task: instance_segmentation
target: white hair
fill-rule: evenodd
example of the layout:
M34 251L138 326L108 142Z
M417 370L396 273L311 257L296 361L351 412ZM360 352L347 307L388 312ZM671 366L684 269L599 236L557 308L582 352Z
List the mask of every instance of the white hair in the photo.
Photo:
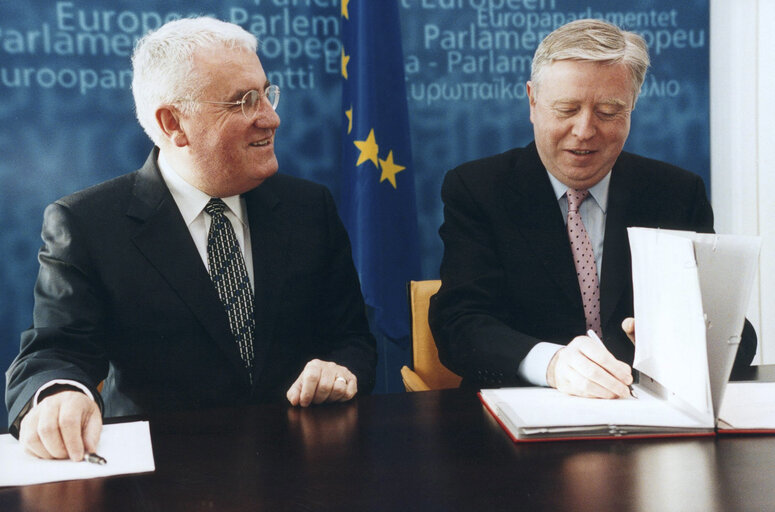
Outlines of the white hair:
M183 18L169 22L142 37L136 44L132 58L133 75L132 88L138 121L153 142L158 145L163 136L155 118L156 110L162 105L175 103L180 98L199 98L203 85L193 65L194 56L199 49L243 49L256 54L258 43L256 37L237 25L208 17ZM176 106L183 112L189 112L199 107L195 103L183 102Z
M635 101L638 96L650 63L647 45L641 36L633 32L625 31L614 25L597 19L581 19L566 24L553 31L538 45L532 62L531 79L537 89L540 85L545 66L560 60L569 60L599 62L610 64L625 64L629 70Z

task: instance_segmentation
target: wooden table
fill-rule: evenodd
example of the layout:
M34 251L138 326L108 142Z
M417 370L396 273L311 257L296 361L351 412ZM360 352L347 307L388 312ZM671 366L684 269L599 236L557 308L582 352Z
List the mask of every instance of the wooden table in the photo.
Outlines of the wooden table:
M775 436L760 436L663 440L626 440L513 444L482 406L475 393L463 389L362 397L348 404L315 407L304 410L275 405L155 415L149 418L157 471L153 473L0 489L0 511L9 512L26 510L159 511L333 510L338 511L468 510L593 511L758 511L775 509ZM735 374L738 379L775 380L775 366Z

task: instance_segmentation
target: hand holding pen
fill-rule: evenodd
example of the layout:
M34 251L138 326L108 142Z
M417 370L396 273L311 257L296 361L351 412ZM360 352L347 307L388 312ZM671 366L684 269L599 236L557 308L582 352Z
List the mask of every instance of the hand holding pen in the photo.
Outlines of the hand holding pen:
M604 347L604 345L602 341L594 331L590 329L587 334L590 338L597 342ZM632 378L630 378L630 382L628 385L629 393L631 397L637 399L637 397L634 393L632 385Z
M606 348L600 339L596 336L583 335L575 338L566 346L558 350L551 360L547 369L547 384L565 393L583 397L613 399L629 397L631 394L629 386L633 380L630 365L616 359Z

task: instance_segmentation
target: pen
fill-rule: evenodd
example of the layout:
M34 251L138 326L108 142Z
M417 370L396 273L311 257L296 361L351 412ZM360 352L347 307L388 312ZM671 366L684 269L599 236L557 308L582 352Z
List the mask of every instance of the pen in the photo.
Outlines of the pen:
M83 459L87 462L99 465L105 465L107 462L107 460L101 456L95 453L86 453Z
M591 329L587 330L587 335L592 339L604 346L603 342L602 341L596 333ZM637 396L635 396L634 391L632 385L628 385L628 389L630 393L631 397L637 399Z

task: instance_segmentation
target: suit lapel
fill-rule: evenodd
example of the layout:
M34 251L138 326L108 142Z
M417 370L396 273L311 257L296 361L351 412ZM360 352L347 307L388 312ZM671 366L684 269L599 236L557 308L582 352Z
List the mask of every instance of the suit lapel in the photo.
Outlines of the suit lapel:
M623 297L623 292L629 287L631 279L631 261L626 227L632 224L631 217L632 192L626 169L617 161L612 172L608 195L609 199L606 221L600 289L601 303L601 325L605 328L617 306ZM618 329L618 325L611 328Z
M512 172L510 200L506 200L511 209L511 217L524 240L528 240L530 247L544 266L548 275L554 280L573 304L582 309L579 287L564 221L553 189L533 143L523 151Z
M158 150L156 147L144 165L138 172L132 199L127 214L143 223L133 238L133 242L163 277L178 296L190 309L205 330L218 344L235 367L244 368L237 346L229 327L228 318L182 217L159 172L157 165ZM249 384L247 374L243 371L245 385Z
M273 333L277 308L281 298L281 293L285 277L284 264L292 255L288 254L287 236L282 232L282 221L278 211L281 205L280 201L274 190L274 181L270 179L255 189L244 194L247 207L250 228L255 287L255 309L256 331L254 348L255 358L253 383L258 383L260 374L266 363L266 354L274 339Z

